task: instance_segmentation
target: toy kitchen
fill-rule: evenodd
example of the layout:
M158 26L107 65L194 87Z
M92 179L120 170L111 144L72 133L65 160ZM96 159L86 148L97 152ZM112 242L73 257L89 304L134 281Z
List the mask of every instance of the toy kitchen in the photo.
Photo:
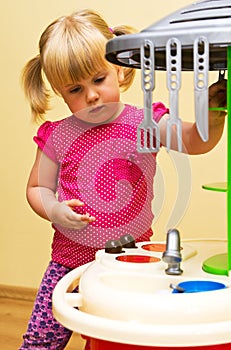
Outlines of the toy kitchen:
M197 128L201 138L205 143L208 139L208 71L218 71L221 80L227 73L227 183L205 185L204 189L220 192L227 197L227 240L195 240L181 241L180 232L175 228L168 230L165 242L136 242L132 235L123 235L117 240L110 240L105 243L105 249L98 250L94 261L73 270L60 280L53 293L53 311L57 320L67 328L81 334L90 340L91 350L126 350L183 349L225 350L231 349L231 184L231 120L231 0L201 0L177 11L138 33L115 37L106 44L106 58L114 64L141 69L142 86L144 97L144 119L137 131L137 148L139 152L157 152L160 145L156 142L154 146L148 136L154 133L158 141L159 129L150 112L154 87L155 70L167 71L167 86L170 98L170 110L166 138L168 150L170 148L172 127L177 130L178 150L182 151L181 136L181 120L178 115L178 93L181 81L181 71L190 71L194 74L195 108L195 117ZM72 292L77 286L79 292Z

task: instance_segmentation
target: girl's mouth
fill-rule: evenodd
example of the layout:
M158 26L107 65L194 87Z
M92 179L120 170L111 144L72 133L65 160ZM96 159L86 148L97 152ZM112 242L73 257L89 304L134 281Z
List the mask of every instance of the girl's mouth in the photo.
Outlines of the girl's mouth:
M114 102L110 103L106 103L89 107L85 109L83 109L73 114L78 118L78 119L91 124L102 124L110 122L112 122L118 114L124 107L122 106L124 105L119 102Z
M90 113L94 113L93 114L97 113L101 111L103 107L103 105L99 106L98 106L90 110Z

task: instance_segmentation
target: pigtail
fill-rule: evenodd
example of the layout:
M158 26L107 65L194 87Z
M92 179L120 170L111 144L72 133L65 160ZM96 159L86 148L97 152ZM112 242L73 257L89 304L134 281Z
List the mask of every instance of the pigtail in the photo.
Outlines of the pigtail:
M33 120L37 122L40 120L44 120L43 116L49 108L49 94L47 89L46 89L42 74L42 69L41 64L40 55L37 56L30 60L25 66L22 73L22 83L24 91L26 97L29 101Z
M120 86L121 90L124 91L128 90L128 89L132 84L135 77L136 70L137 69L133 68L124 67L124 79ZM134 28L130 26L126 25L120 25L109 29L115 36L118 36L128 34L132 34L137 32L138 31Z

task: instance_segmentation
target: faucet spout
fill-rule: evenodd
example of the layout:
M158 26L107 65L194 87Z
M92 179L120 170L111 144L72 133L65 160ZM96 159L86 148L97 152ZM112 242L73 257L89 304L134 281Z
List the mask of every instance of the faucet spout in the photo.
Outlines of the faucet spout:
M162 257L163 261L167 263L168 265L167 269L165 270L166 274L173 275L179 275L183 273L183 271L180 267L180 263L182 259L180 249L180 235L178 230L176 229L171 229L167 232L166 245L166 251L164 252Z

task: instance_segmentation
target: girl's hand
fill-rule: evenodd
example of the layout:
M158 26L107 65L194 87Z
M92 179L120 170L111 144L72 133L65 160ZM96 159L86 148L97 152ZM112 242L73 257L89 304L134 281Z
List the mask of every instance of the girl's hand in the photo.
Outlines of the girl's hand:
M227 80L223 79L220 79L209 87L209 107L212 108L226 108L227 104ZM227 112L221 109L222 110L212 110L210 111L210 115L215 118L224 117L226 116Z
M78 214L73 211L76 206L81 206L85 204L79 200L75 199L71 199L73 200L69 200L55 203L50 213L50 221L56 224L72 229L81 229L88 225L90 223L95 221L95 218L89 215L88 213L83 215L79 214Z

